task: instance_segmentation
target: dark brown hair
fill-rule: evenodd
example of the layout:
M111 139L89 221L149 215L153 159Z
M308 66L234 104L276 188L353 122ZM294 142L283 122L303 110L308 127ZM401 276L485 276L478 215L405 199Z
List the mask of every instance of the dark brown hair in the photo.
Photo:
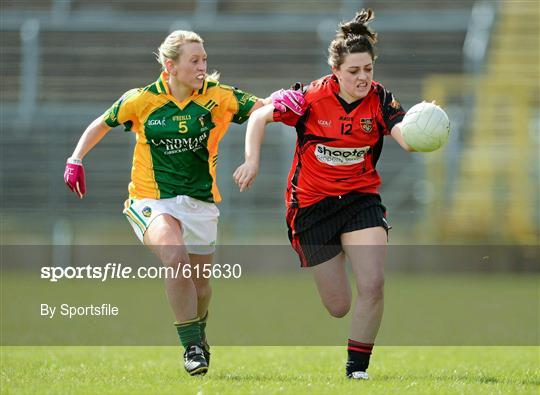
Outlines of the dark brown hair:
M330 44L328 50L329 54L328 59L328 64L332 67L339 68L344 61L345 56L352 53L369 53L372 59L376 60L375 45L377 41L377 33L368 27L368 23L374 19L374 12L370 9L363 9L357 12L355 18L347 22L339 24L335 39Z

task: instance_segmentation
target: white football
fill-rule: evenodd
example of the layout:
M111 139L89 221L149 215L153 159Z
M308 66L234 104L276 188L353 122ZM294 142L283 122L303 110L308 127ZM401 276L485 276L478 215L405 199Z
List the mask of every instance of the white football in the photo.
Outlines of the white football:
M440 148L447 142L450 131L450 124L448 116L443 109L433 103L423 102L413 106L405 115L401 124L402 135L406 143L415 150L421 152L429 152L434 151Z

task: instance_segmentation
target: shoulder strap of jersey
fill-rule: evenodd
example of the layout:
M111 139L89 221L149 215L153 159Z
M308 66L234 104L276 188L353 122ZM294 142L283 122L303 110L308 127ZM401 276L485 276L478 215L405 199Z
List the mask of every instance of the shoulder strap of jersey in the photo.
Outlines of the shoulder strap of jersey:
M307 103L312 104L320 100L330 97L334 94L334 90L332 86L332 75L328 75L312 82L306 89L304 96Z

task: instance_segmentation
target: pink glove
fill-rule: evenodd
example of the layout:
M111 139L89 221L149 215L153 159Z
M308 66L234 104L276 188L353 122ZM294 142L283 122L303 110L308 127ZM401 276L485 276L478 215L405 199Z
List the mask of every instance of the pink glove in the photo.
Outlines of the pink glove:
M304 110L302 107L305 102L303 95L300 91L290 89L286 90L281 89L281 90L272 93L270 97L273 105L275 109L281 112L286 112L287 108L294 112L295 114L300 115L304 115Z
M79 198L83 197L86 191L85 180L85 175L84 168L82 164L82 161L78 159L68 158L65 169L64 180L68 188L72 191L78 194Z

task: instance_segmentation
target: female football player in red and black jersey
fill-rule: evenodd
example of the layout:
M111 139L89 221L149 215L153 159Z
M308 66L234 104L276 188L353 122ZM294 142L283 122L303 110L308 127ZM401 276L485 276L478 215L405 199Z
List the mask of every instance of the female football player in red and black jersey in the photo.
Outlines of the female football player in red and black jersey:
M359 297L355 306L351 324L346 375L351 378L368 379L366 371L383 312L384 265L389 227L385 217L385 208L377 191L381 181L375 167L382 149L384 135L391 135L406 151L413 151L403 140L400 125L405 112L394 96L379 83L373 80L376 34L367 26L374 16L370 9L358 12L353 20L340 25L336 37L330 44L328 61L333 73L313 82L304 91L304 112L301 116L290 111L279 112L271 105L265 106L254 112L248 121L246 141L246 161L234 172L234 178L242 192L251 185L258 172L260 151L266 124L270 122L282 122L296 128L297 142L286 193L288 234L292 245L299 256L302 267L311 267L322 302L333 317L344 317L351 307L351 291L344 265L346 256L351 262Z

